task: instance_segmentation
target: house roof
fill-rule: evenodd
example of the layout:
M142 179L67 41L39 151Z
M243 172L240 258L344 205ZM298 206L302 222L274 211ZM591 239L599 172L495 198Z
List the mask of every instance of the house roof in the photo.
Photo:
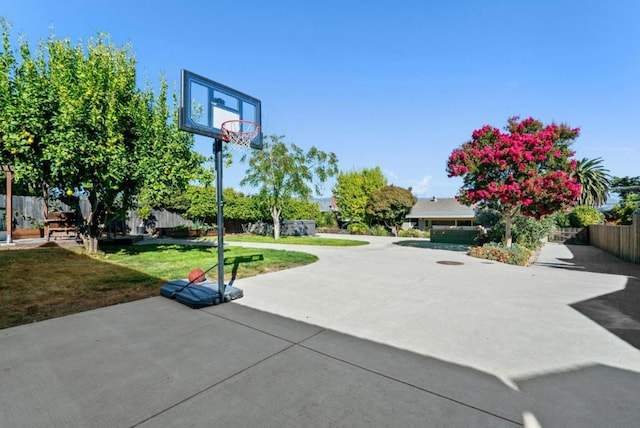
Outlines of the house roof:
M420 198L407 216L407 218L426 218L441 219L445 218L468 219L473 219L475 216L475 210L474 206L466 206L460 203L454 198Z
M335 211L337 210L335 198L334 197L330 197L328 198L318 198L314 199L314 202L318 203L320 211L323 212Z

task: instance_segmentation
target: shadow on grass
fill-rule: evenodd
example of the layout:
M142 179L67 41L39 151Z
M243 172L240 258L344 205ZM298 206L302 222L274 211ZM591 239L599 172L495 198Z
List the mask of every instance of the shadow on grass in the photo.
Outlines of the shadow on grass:
M405 240L403 241L394 242L394 244L399 246L419 248L427 249L442 250L463 252L467 252L470 246L463 244L445 243L441 243L433 242L425 240Z
M111 246L100 250L104 251L107 254L114 254L137 255L148 253L155 253L167 251L189 252L212 253L217 252L217 246L213 245L204 245L200 244L196 245L182 244L149 244L147 245L137 245L115 246ZM224 252L229 251L229 249L225 247Z
M238 269L241 263L248 263L260 261L264 260L263 254L257 254L253 255L249 255L232 257L224 259L224 265L232 265L231 279L228 284L232 286L237 276Z
M159 287L166 281L161 277L102 259L84 255L76 251L61 247L51 242L41 246L13 251L4 251L0 260L0 329L21 325L155 296L159 295ZM106 254L117 253L131 256L168 250L197 253L205 251L211 252L217 249L209 247L172 245L162 246L115 247L107 249ZM263 254L242 254L225 258L224 266L231 266L231 282L235 281L240 265L263 262L264 258Z
M106 262L48 242L39 248L34 248L3 252L0 258L0 272L2 272L2 293L0 293L0 329L58 317L158 295L158 286L162 283L162 279L137 270Z

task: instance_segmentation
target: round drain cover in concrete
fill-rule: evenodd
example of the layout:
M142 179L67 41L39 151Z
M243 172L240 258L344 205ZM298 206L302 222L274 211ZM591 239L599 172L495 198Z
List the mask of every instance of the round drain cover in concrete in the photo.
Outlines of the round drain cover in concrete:
M441 261L437 261L436 263L446 265L463 265L464 263L456 261L450 261L445 260Z

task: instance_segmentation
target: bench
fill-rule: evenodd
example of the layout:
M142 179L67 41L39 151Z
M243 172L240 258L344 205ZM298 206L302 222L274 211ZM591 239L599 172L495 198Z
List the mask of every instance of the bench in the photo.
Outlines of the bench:
M78 237L78 229L76 223L75 212L71 211L69 212L52 212L48 214L47 219L44 219L45 235L48 242L52 236L55 239L59 237Z

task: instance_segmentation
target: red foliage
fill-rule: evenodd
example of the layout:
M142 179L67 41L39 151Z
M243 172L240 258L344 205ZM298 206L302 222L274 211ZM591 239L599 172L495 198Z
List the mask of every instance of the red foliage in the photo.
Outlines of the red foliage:
M507 133L488 125L472 132L472 140L453 150L447 162L447 172L450 177L459 176L463 177L463 184L457 197L460 202L468 205L477 203L504 212L514 212L518 209L522 214L538 218L574 204L580 193L580 187L573 175L577 161L570 159L575 153L569 149L571 143L579 134L579 129L555 124L544 126L532 117L521 121L516 116L508 120Z

